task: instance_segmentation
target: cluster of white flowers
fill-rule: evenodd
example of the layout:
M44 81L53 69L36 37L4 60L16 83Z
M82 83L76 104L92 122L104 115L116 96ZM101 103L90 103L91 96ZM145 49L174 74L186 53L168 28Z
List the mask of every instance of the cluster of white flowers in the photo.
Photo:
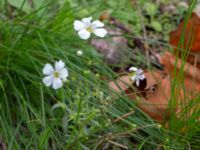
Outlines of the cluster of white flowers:
M137 87L138 85L139 87L140 81L140 80L144 80L145 79L145 75L143 74L143 70L139 69L135 67L130 67L129 70L129 72L133 73L132 77L131 75L131 80L135 82Z
M52 86L54 90L55 89L58 89L62 87L64 82L66 81L69 74L68 75L68 70L65 66L65 63L61 60L55 62L55 67L48 63L46 64L45 65L43 69L43 73L45 77L43 79L43 83L48 87ZM84 18L81 20L75 20L74 23L74 29L77 31L80 38L85 40L90 38L92 32L93 33L97 36L102 37L104 37L107 33L107 31L104 27L103 29L104 25L101 21L98 20L92 21L92 17L87 17L89 18ZM138 87L139 85L141 80L145 79L145 77L143 73L143 70L135 68L136 67L132 67L128 69L130 70L128 71L133 72L133 76L132 74L131 79L132 80L137 83L136 84ZM84 53L80 50L79 50L76 52L77 56L82 56L83 54Z
M65 67L65 63L61 60L55 62L55 68L50 64L49 63L45 64L45 65L43 69L43 73L45 77L43 78L43 82L47 87L51 86L56 90L62 87L63 86L63 82L65 82L69 74L67 68ZM97 36L101 37L105 37L105 36L107 33L106 29L102 28L104 27L104 24L98 20L96 20L92 22L92 17L88 17L90 18L84 18L80 21L81 20L75 20L74 23L74 29L77 31L80 38L85 40L89 38L91 34L92 33L93 33ZM80 50L79 50L76 52L77 56L82 56L83 54L84 53Z

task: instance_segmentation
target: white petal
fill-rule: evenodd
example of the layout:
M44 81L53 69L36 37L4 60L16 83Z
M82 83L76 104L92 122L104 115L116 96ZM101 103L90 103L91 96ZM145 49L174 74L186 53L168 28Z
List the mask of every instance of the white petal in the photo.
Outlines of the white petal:
M85 26L90 26L91 24L92 17L87 17L89 18L83 18L82 21Z
M95 35L100 37L104 37L107 33L106 29L102 28L98 28L93 31Z
M85 40L89 38L90 36L90 32L88 32L85 28L84 30L80 30L78 33L78 34L80 38Z
M63 84L61 79L57 78L55 79L54 79L53 83L53 87L55 90L61 88Z
M136 85L139 86L139 79L136 79Z
M49 75L53 73L54 72L54 68L51 66L53 65L47 64L46 63L43 69L43 74L45 75Z
M43 83L47 86L49 86L53 83L54 79L53 75L49 75L51 76L47 76L43 78Z
M136 77L134 74L131 78L132 81L135 81Z
M62 79L64 79L68 77L68 70L65 68L60 71L59 72L59 77Z
M100 27L104 27L104 24L98 20L94 20L96 21L92 22L92 28L95 29Z
M75 20L74 23L74 29L77 31L84 29L85 27L84 23L78 20Z
M136 67L130 67L129 70L129 72L134 71L134 72L138 70Z
M136 72L137 75L141 75L143 72L144 71L140 69L139 68Z
M143 80L145 79L145 77L142 73L142 75L137 76L138 79Z
M61 60L57 61L55 63L55 70L59 72L60 71L65 67L65 63Z

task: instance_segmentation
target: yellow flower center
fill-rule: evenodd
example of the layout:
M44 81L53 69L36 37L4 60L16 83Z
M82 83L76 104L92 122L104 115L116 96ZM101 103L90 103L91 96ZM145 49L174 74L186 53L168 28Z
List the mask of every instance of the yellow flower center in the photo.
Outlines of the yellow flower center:
M54 73L54 77L57 78L59 77L59 73L55 71Z
M93 31L92 27L88 27L85 29L89 32L93 32Z
M136 73L135 72L131 72L127 75L132 76L136 75Z

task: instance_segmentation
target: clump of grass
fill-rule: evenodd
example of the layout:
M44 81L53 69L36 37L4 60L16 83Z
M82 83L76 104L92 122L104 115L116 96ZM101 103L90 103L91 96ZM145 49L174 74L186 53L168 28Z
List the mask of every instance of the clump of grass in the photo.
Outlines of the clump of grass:
M178 132L171 130L165 128L155 122L145 114L131 101L124 95L119 95L110 90L107 85L109 80L114 80L117 76L102 60L102 56L96 52L94 48L90 46L89 42L80 40L73 28L73 22L76 18L92 15L96 18L104 8L103 2L99 3L95 2L85 2L84 6L80 6L64 1L60 4L52 0L38 8L28 13L23 11L24 2L18 9L11 11L7 1L5 1L4 8L1 8L0 31L0 92L0 135L8 149L109 149L132 149L136 147L139 149L154 149L158 148L169 149L179 149L187 147L188 142L195 145L198 140L197 130L192 130L186 138ZM50 88L45 87L42 83L42 69L45 63L54 61L60 59L64 61L70 73L69 78L63 88L56 91ZM122 50L128 52L130 59L132 55L131 49L122 46ZM78 57L76 53L78 49L82 49L84 55ZM137 53L138 61L145 64L145 60L142 60L141 54ZM108 80L102 80L101 77L106 77ZM177 140L171 139L175 137Z

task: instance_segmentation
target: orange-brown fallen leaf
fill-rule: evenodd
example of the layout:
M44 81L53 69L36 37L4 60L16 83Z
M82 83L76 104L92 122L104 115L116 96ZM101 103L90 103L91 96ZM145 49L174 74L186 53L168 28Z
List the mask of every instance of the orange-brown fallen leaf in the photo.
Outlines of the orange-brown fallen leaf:
M181 36L184 32L184 38L185 36L184 43L184 44L182 48L186 49L188 45L191 45L191 49L189 49L193 52L199 52L200 50L200 18L194 13L193 13L187 24L185 31L184 28L184 22L181 22L181 23L176 30L172 31L170 34L170 44L175 46L178 47L181 37Z
M178 28L170 33L170 41L169 39L170 44L176 47L174 50L177 51L178 46L183 51L190 50L191 53L189 55L187 61L191 63L197 62L197 65L200 69L200 17L195 13L193 13L187 24L185 30L184 27L184 21L182 21ZM181 37L184 32L184 40L183 45L179 45L180 43Z
M199 95L200 91L200 69L197 67L191 64L192 63L185 62L183 69L182 76L184 76L183 81L177 81L176 85L177 84L179 84L181 85L177 91L181 92L180 93L177 97L177 105L176 110L177 116L181 116L179 114L183 111L184 107L185 109L189 103L193 101L193 99L197 97ZM176 57L172 54L168 52L167 52L161 57L160 62L165 66L165 70L168 74L169 73L171 79L174 79L174 72L176 69L176 77L179 75L183 64L182 60L179 58L178 57L176 61ZM200 109L200 104L197 104L192 107L191 107L189 112L188 112L188 116L190 116L189 114L192 114L195 109Z
M177 72L176 75L178 75L181 69L182 61L178 58L175 66L176 58L172 53L166 52L161 58L161 62L165 67L168 75L162 72L148 72L144 73L147 81L147 85L144 91L135 90L133 91L129 88L133 86L133 82L128 75L120 77L118 80L110 82L109 86L114 90L119 93L125 92L131 99L135 100L138 106L146 113L155 120L159 121L163 121L169 118L172 110L177 113L177 114L181 112L183 108L179 106L186 99L193 100L196 96L196 95L200 93L200 70L191 64L186 62L184 66L184 72L185 76L183 84L177 91L176 96L177 107L171 109L167 106L169 106L169 102L171 95L171 85L170 80L174 78L174 69L176 68ZM140 92L145 92L145 96L141 96ZM192 109L191 112L192 114Z
M183 70L183 72L185 77L184 78L184 85L187 89L187 91L185 92L189 93L194 92L192 93L196 94L200 93L200 69L191 64L187 62L186 61ZM168 52L166 52L161 58L160 62L164 65L167 73L169 73L172 78L174 77L174 71L176 68L176 77L179 74L183 63L181 59L179 58L177 59L177 63L176 61L176 57L172 54Z
M130 87L131 87L133 83L128 75L120 77L118 80L110 82L109 86L114 90L119 93L126 92L129 97L134 100L141 109L146 113L153 118L158 121L161 121L169 117L168 103L170 96L170 81L168 76L162 76L164 75L160 72L147 72L149 73L144 73L147 80L147 85L145 89L145 91L131 91L130 93ZM139 94L141 92L145 92L147 96L143 97Z
M181 107L177 107L177 113L181 112L187 104L186 103L192 102L194 98L195 98L199 95L200 91L200 12L200 5L199 5L194 12L189 20L186 25L186 27L184 30L184 22L182 21L178 28L170 33L170 44L176 47L176 48L174 48L175 52L177 52L177 48L178 47L182 50L178 52L180 57L181 52L183 55L185 50L186 51L190 50L188 56L183 69L184 78L181 80L184 80L177 83L179 84L183 83L183 84L179 90L182 92L181 97L178 97L178 105L184 102L185 104ZM172 54L168 52L167 52L161 57L160 61L165 67L166 72L170 74L171 79L175 78L174 77L174 72L176 69L176 76L177 78L179 74L182 67L183 62L179 57L176 61L176 57ZM182 33L184 33L184 40L183 45L179 45L181 38ZM196 108L199 109L200 105L196 104L191 110L190 113L194 113L193 112Z

